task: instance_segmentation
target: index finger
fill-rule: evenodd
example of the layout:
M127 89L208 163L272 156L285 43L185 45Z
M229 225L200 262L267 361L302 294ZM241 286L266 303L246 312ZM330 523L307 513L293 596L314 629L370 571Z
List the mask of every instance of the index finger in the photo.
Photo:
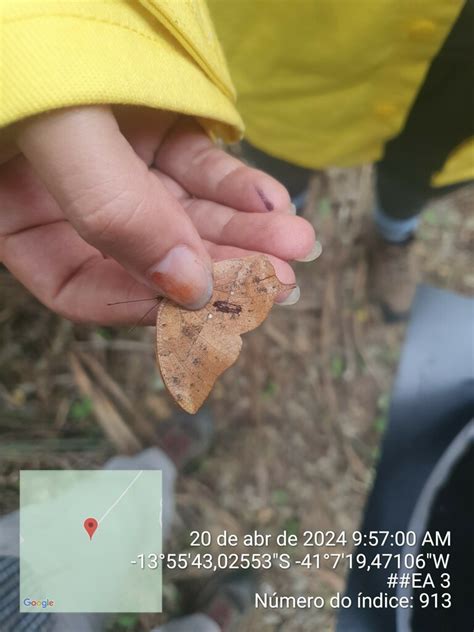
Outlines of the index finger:
M154 164L159 169L176 180L193 196L226 205L241 211L254 212L265 212L274 211L291 212L291 202L287 189L276 180L264 172L249 167L239 160L216 146L194 120L182 118L169 130L156 155Z

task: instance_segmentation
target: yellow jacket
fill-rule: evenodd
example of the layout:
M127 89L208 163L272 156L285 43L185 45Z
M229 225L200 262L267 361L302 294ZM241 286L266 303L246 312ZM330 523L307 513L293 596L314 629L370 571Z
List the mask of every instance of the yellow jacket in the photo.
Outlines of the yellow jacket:
M0 126L6 136L10 124L26 117L59 107L83 104L114 103L142 105L196 115L209 133L228 142L237 140L243 132L243 118L248 139L269 153L307 167L318 168L330 165L352 165L380 158L385 142L400 131L431 62L449 32L463 5L461 0L222 0L200 0L1 0L1 44L0 67L1 93ZM474 177L474 142L467 143L453 153L434 183L444 184ZM223 47L230 69L229 73L219 40ZM238 101L232 84L231 75L237 88Z

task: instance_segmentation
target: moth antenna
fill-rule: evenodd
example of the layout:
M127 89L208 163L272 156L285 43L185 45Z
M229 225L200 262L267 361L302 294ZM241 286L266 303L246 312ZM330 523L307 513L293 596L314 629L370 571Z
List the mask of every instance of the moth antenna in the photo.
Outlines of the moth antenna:
M147 310L145 314L140 318L138 322L133 325L127 332L128 334L132 332L141 324L151 311L156 307L158 306L154 305L148 310Z
M148 298L138 299L123 301L119 301L115 302L107 303L108 306L114 306L112 305L131 303L137 302L141 302L153 300L157 300L161 297L155 296L157 297Z

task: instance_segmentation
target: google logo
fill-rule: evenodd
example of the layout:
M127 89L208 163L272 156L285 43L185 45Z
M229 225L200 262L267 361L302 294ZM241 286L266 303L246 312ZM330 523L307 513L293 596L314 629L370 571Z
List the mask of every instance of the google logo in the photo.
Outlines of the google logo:
M54 606L54 601L52 600L47 599L43 600L33 600L29 598L25 598L22 603L27 607L40 607L44 609L45 608Z

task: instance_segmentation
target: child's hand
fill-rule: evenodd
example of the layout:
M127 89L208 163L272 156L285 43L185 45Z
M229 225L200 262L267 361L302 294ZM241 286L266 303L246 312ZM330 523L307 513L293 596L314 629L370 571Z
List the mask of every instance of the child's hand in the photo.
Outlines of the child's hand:
M268 253L282 282L293 283L294 275L286 260L305 258L314 246L314 231L306 221L292 215L287 191L271 177L247 166L215 147L194 120L164 112L132 108L112 109L98 106L60 110L28 121L20 129L17 141L21 152L0 167L0 258L14 275L48 307L73 320L113 324L135 322L143 312L144 306L139 303L109 307L108 302L135 299L163 294L188 307L197 308L206 303L212 290L211 260L240 257L253 252Z

